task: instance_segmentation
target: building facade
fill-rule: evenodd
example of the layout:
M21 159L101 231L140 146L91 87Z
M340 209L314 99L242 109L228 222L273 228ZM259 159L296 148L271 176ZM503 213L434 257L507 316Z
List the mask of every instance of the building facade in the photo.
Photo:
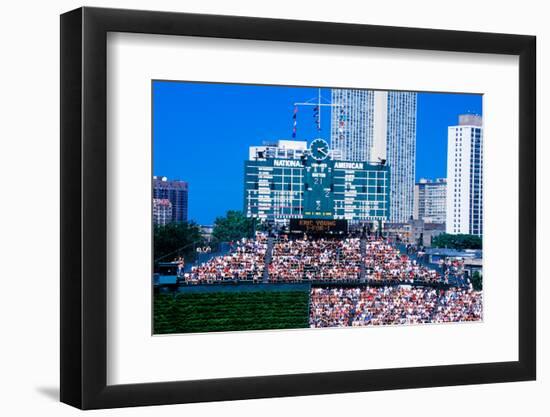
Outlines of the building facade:
M466 114L468 115L460 115L458 125L448 127L447 182L447 198L446 231L453 234L470 234L482 236L483 231L483 138L482 117L478 115Z
M413 216L413 202L416 150L416 130L417 94L413 92L379 91L346 89L332 89L331 146L339 152L343 160L368 162L373 163L385 162L390 168L390 222L406 222Z
M276 153L277 157L267 157L259 158L251 149L251 154L255 157L245 162L244 185L244 211L248 217L285 222L291 219L313 218L322 219L347 220L351 222L365 222L386 221L389 216L389 168L380 164L370 164L366 162L335 160L328 144L324 140L316 139L302 155L284 158L280 157L284 152Z
M154 177L153 178L153 199L166 199L170 201L172 208L172 215L171 222L186 222L188 219L188 183L184 181L174 180L170 180L166 177Z
M275 158L288 159L298 159L306 153L307 149L307 141L300 141L280 140L276 142L264 144L259 146L249 146L249 160L262 160Z
M171 202L167 199L161 199L153 198L153 221L154 225L159 226L164 226L172 222L172 206Z
M426 223L446 223L446 205L447 183L446 178L439 178L434 180L422 179L415 184L413 210L413 218L416 220L422 220Z
M342 160L359 161L371 161L371 156L374 139L374 101L375 91L369 90L332 89L331 94L331 98L333 106L331 116L331 147L340 151Z

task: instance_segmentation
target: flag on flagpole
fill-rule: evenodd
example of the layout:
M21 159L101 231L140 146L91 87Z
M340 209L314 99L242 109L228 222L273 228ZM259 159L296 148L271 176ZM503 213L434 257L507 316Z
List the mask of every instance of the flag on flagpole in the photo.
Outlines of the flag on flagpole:
M313 115L318 132L319 131L321 130L320 123L319 110L320 112L319 106L315 106L313 109L314 114Z
M292 138L296 138L297 124L297 117L298 107L296 106L294 107L293 116L293 129Z

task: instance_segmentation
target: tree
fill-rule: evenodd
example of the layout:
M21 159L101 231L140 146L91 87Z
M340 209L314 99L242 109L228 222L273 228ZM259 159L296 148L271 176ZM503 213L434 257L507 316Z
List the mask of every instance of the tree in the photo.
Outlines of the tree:
M215 220L212 235L215 242L225 242L238 240L244 237L251 237L254 235L255 219L246 217L241 211L229 210L224 217L217 217Z
M479 291L483 290L482 289L482 274L478 271L474 271L472 275L471 281L473 286L474 290Z
M170 261L180 256L184 258L186 262L193 261L196 256L195 248L204 243L200 232L200 228L195 222L179 222L177 223L170 223L164 226L155 226L154 233L154 255L155 263L158 261Z
M443 233L433 238L432 243L432 247L447 248L456 249L460 250L467 249L482 249L482 241L481 237L475 235L465 234L451 234Z

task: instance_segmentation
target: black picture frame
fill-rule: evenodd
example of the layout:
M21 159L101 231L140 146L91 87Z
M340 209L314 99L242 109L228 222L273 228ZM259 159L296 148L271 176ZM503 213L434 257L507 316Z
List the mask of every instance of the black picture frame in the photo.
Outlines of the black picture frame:
M89 409L321 394L534 380L536 376L536 104L536 38L532 36L364 25L147 11L93 8L84 7L61 15L61 216L61 401L82 409ZM107 386L107 281L106 273L107 205L107 172L106 49L108 32L120 32L261 40L514 55L519 56L519 305L519 361L507 362L265 376Z

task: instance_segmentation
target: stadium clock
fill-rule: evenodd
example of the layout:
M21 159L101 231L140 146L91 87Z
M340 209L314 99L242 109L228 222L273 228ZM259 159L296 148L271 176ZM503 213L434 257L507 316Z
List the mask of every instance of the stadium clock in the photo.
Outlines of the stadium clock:
M329 144L324 140L319 138L314 140L313 140L310 146L310 154L313 159L317 161L322 161L326 159L329 155Z

